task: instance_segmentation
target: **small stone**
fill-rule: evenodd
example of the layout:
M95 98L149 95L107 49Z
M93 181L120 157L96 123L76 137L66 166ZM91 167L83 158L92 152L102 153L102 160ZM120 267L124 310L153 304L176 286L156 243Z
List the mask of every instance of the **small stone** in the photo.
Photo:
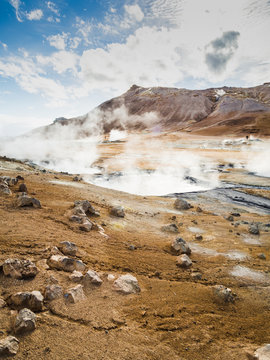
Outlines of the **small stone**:
M184 254L188 254L188 256L191 252L191 250L189 246L186 242L185 240L180 237L177 237L176 239L172 241L171 246L171 251L176 255Z
M191 274L191 277L195 280L201 280L202 278L202 274L198 272L195 272Z
M14 259L11 258L6 260L5 261L3 265L3 271L5 276L9 276L13 278L20 279L30 278L35 277L38 272L38 270L36 266L33 262L29 260L26 260Z
M71 256L76 256L78 249L78 247L73 242L65 241L64 241L59 244L59 248L63 254Z
M115 280L115 276L112 274L108 274L107 278L109 282L110 281L114 281Z
M261 360L269 360L270 358L270 344L267 344L257 349L254 354L256 359Z
M76 182L82 181L83 180L82 177L78 176L75 176L75 178L74 176L72 180Z
M68 256L56 255L52 255L47 261L47 263L50 267L51 268L68 272L72 272L75 270L80 271L84 271L86 267L86 266L82 261L67 257Z
M96 272L92 270L88 270L83 279L84 285L94 284L95 285L100 285L102 284L102 280L101 279L97 272Z
M240 217L241 216L240 213L234 212L230 214L235 217Z
M202 241L203 240L203 236L200 234L195 234L195 240L198 241Z
M18 191L20 192L27 193L28 192L27 185L26 187L25 183L21 183L23 184L20 184Z
M258 253L258 258L262 260L266 260L266 257L264 253L260 253L259 255Z
M186 201L182 199L178 198L177 198L174 203L174 208L178 210L187 210L191 208L191 205Z
M251 225L250 225L249 229L249 233L255 235L259 235L260 233L259 229L257 224L253 224Z
M56 284L54 284L46 286L44 294L45 300L51 301L56 299L57 298L61 297L63 295L63 291L61 286Z
M0 309L5 307L6 305L6 301L5 303L4 299L0 298Z
M12 295L7 299L7 303L13 308L18 309L27 308L32 310L33 311L41 311L42 309L43 303L43 299L44 299L42 295L39 291L33 291L31 292L19 292Z
M173 223L171 224L165 225L161 227L161 230L165 232L179 233L179 230L177 225Z
M30 310L26 308L20 310L16 318L14 326L14 330L16 334L19 333L23 333L33 331L36 327L36 322L35 324L36 319L36 315Z
M31 197L26 195L22 195L17 198L17 206L20 207L28 207L41 208L41 206L40 201L35 198L31 198Z
M120 276L117 280L114 281L114 288L115 290L123 293L124 294L126 294L137 293L141 291L137 280L136 277L133 276L129 274L128 274Z
M80 301L85 299L84 291L83 290L83 286L79 284L73 288L68 289L67 293L64 295L67 303L76 303Z
M234 220L234 217L231 215L230 215L226 218L225 219L231 222L235 221Z
M203 210L202 211L201 207L198 206L196 209L197 212L201 213Z
M0 341L0 356L9 356L16 355L17 352L19 348L19 340L16 338L12 336L9 336L1 340Z
M177 266L185 268L187 268L191 266L192 266L192 262L188 255L184 254L177 257Z
M74 270L70 276L69 277L72 282L78 283L82 281L83 280L83 276L82 272Z
M213 286L213 292L215 299L224 303L234 302L234 297L232 293L231 289L224 287L226 286L220 285L217 285Z
M116 207L112 207L110 211L110 214L114 216L124 218L125 216L125 212L123 207L121 206L114 206Z
M128 248L131 252L132 251L136 250L136 246L131 244L131 245L128 246Z

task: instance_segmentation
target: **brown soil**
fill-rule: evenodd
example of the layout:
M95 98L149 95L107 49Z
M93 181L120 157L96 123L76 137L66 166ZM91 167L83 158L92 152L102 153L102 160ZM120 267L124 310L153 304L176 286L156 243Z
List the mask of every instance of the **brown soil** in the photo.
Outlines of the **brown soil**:
M61 299L46 305L38 315L37 328L33 333L19 337L20 347L15 359L107 360L178 359L191 360L214 359L218 360L247 359L246 352L251 353L262 344L269 342L270 305L270 265L269 232L261 231L258 245L244 243L242 236L249 236L247 225L236 225L224 219L229 213L218 216L208 211L201 203L191 203L195 207L181 213L173 208L174 199L158 197L143 197L110 190L79 182L73 182L71 176L55 173L44 173L27 168L23 165L5 161L0 175L23 176L30 194L41 201L42 209L16 208L15 203L18 186L13 187L11 196L0 195L0 217L1 221L0 244L0 261L10 258L28 258L36 262L40 271L34 280L15 280L0 274L1 295L4 299L13 293L25 290L44 290L45 286L51 283L53 276L65 290L73 286L66 272L49 270L45 264L52 247L65 240L75 242L80 249L78 257L90 268L98 271L104 280L101 287L86 290L87 300L69 306ZM180 235L193 245L217 251L216 256L193 251L191 255L193 266L188 271L176 267L176 257L169 252L169 244L177 235L161 232L161 226L173 222L179 225ZM106 236L94 230L88 233L81 232L76 225L67 219L74 200L88 199L100 213L100 217L91 219L103 226ZM107 274L121 275L127 273L137 276L142 292L135 295L121 295L112 290L112 285L107 279ZM214 284L222 284L230 288L238 295L234 304L216 303L211 290ZM237 265L245 266L264 275L263 282L231 276L230 271ZM1 338L12 332L12 323L15 313L6 307L0 310L0 328ZM268 223L270 217L240 210L241 220ZM112 204L125 206L126 215L123 219L110 216L109 209ZM191 226L204 230L202 242L195 241ZM242 260L225 257L233 250L246 254L247 258ZM191 276L195 271L202 274L202 280L196 280ZM257 257L262 251L266 256L266 261ZM195 212L197 206L202 208L202 212ZM128 245L133 245L137 248L131 251ZM240 211L232 206L232 211Z

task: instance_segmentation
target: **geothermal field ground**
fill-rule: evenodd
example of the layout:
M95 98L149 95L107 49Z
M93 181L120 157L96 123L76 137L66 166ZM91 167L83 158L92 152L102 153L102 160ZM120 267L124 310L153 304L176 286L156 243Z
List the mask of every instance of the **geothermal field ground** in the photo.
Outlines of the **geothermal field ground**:
M258 359L259 349L269 341L270 307L270 195L269 140L263 137L229 136L200 136L184 132L112 131L110 136L99 139L94 148L91 144L87 153L87 141L78 142L73 153L64 142L58 144L49 155L43 151L38 152L35 141L31 142L35 159L19 160L11 159L12 151L0 159L1 192L0 196L1 242L0 259L1 270L0 319L0 331L3 337L15 336L18 341L11 339L7 353L17 353L13 359L118 360L148 360ZM13 146L14 157L23 159L26 148L20 147L20 158L14 141ZM22 319L21 310L28 307L33 313Z

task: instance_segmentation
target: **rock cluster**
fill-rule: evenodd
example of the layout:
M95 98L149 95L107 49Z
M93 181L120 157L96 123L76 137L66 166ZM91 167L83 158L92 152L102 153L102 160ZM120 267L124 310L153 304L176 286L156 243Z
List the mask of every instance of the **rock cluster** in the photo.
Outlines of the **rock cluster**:
M36 266L33 262L29 260L13 259L9 258L11 259L4 260L6 261L3 264L3 269L4 275L9 276L13 278L19 279L23 279L35 277L38 272L38 270Z
M88 200L78 200L74 202L73 214L69 217L70 221L79 223L80 224L79 229L82 231L88 232L92 229L94 225L89 219L87 216L88 215L96 216L100 216L99 212L94 209L94 208Z

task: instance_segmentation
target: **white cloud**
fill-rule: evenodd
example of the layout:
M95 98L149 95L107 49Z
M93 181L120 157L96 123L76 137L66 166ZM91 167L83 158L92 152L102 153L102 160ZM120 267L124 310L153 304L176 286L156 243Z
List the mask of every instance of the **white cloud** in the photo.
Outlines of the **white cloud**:
M23 22L21 15L20 7L21 3L20 0L9 0L10 3L14 8L16 12L16 17L19 22Z
M72 52L64 51L60 51L54 53L49 56L43 56L39 55L36 57L39 65L45 65L43 66L49 65L53 67L54 71L55 71L59 74L61 74L68 70L72 70L75 74L77 71L76 67L79 59L79 58L80 57Z
M0 41L0 43L6 51L8 48L7 44Z
M87 45L91 44L92 42L89 37L90 34L92 30L92 26L90 22L89 21L85 21L79 17L76 17L76 22L75 27L78 29L77 32L79 34L82 36L85 43Z
M27 19L31 21L34 20L40 20L43 16L43 11L40 9L35 9L37 10L33 10L28 13L26 13L26 15Z
M48 37L47 38L48 42L49 40L50 45L54 47L59 50L65 50L66 46L66 43L68 38L68 34L64 32L61 33L63 34L52 35Z
M142 21L144 17L144 13L143 12L138 4L134 4L136 5L125 5L124 8L126 12L129 16L130 18L134 19L139 22L141 22Z
M116 9L112 7L110 9L111 14L112 13L116 13Z
M82 39L78 37L73 37L75 38L71 38L69 39L70 43L70 48L72 49L76 49L79 45L81 43Z
M60 13L55 4L56 3L54 3L50 1L48 1L47 4L48 9L52 11L52 12L58 16L60 16Z

